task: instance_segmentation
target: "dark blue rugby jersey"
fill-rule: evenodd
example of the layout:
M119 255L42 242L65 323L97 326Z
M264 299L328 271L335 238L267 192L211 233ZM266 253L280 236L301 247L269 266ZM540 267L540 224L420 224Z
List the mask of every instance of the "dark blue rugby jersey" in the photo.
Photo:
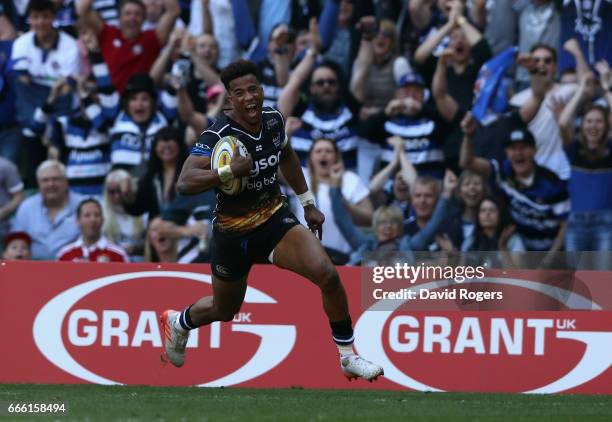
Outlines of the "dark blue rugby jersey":
M507 159L500 168L497 160L491 160L492 177L494 182L500 189L507 201L511 215L517 227L517 231L522 237L528 251L546 251L550 249L558 233L561 223L566 220L570 209L570 203L566 182L561 180L556 174L536 164L533 183L527 187L523 186L516 179L510 163Z
M373 142L379 144L383 149L380 160L387 163L393 160L393 149L387 142L387 137L398 136L404 139L404 149L407 156L416 169L420 176L431 176L439 179L443 178L445 169L444 142L451 130L451 126L436 112L429 110L425 110L414 117L402 116L388 117L383 111L367 120L362 127L362 135Z
M341 105L335 113L327 113L317 112L314 108L312 104L308 104L307 108L300 117L302 121L302 125L292 136L291 143L293 148L299 156L302 166L306 166L308 155L314 140L323 138L335 141L338 148L342 155L345 167L353 170L357 168L357 154L359 139L357 132L357 118L349 108L345 105Z
M276 210L280 208L284 202L277 178L277 172L282 150L288 142L285 132L284 121L280 112L270 107L264 107L262 113L262 128L259 134L255 135L249 132L238 123L224 114L210 127L204 131L192 149L191 155L211 157L215 145L222 137L231 136L238 138L245 146L252 157L254 165L248 180L248 186L238 195L227 195L216 188L217 200L214 224L218 230L229 231L246 231L251 230L268 220Z

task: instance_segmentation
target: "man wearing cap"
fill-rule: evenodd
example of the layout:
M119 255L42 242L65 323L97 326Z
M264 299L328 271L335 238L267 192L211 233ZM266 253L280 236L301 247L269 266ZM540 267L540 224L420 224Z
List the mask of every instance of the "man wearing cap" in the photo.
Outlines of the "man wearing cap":
M370 140L381 145L383 149L381 158L383 162L387 163L393 160L393 148L386 141L389 137L398 136L404 140L404 151L420 176L430 176L442 180L445 168L444 160L443 145L444 140L452 128L429 103L425 104L425 88L421 76L415 73L408 73L399 78L394 100L390 101L382 112L369 118L363 125L361 135ZM459 124L454 120L451 124Z
M461 123L464 134L460 157L460 165L464 168L479 173L488 178L499 188L508 203L512 218L516 225L517 233L521 235L528 251L546 251L555 252L562 249L567 217L570 209L570 203L566 182L562 181L555 173L535 163L536 142L531 132L524 127L516 126L504 143L507 159L500 165L497 160L489 160L473 155L472 137L477 124L469 112Z
M78 3L79 24L94 31L97 36L103 56L109 67L113 84L122 93L131 75L149 71L161 51L162 46L166 44L170 33L180 12L180 8L177 0L164 0L164 12L159 21L156 28L145 31L141 30L145 19L145 7L141 0L122 0L119 7L119 28L109 25L102 20L92 7L93 0L83 0Z

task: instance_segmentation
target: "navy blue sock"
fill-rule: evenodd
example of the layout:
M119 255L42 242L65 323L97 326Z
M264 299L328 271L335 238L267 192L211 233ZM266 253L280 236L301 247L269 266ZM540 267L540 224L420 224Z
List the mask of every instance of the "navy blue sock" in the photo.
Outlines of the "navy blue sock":
M349 346L353 344L354 338L351 318L349 317L345 320L333 322L330 321L330 325L332 330L332 336L335 343L340 346Z
M179 323L182 328L187 331L197 328L190 318L189 312L191 308L194 305L189 305L186 309L182 311L179 317Z

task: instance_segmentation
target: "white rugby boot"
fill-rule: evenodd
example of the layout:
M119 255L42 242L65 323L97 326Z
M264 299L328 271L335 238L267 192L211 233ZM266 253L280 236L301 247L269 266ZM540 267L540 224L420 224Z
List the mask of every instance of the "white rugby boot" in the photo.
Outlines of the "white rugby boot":
M181 328L175 326L175 322L180 312L173 310L166 310L160 317L160 321L163 329L164 337L164 351L161 357L162 361L166 362L170 361L174 366L179 367L183 366L185 358L185 349L189 336L189 331L186 331Z
M378 376L384 375L384 371L382 367L363 358L356 354L342 356L340 357L341 368L346 378L350 381L354 379L361 378L370 382L377 380Z

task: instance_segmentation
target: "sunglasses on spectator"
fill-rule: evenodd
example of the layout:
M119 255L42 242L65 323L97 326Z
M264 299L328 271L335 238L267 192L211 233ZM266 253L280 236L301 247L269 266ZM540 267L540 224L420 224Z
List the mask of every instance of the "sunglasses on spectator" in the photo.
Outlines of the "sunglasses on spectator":
M319 87L322 87L326 85L335 86L337 85L338 81L335 79L319 79L321 80L313 81L313 84Z
M551 64L553 61L552 57L547 57L543 58L539 57L534 57L533 60L537 63L542 62L545 64Z
M116 195L121 193L121 190L119 188L116 188L112 189L107 189L107 193L110 195Z

